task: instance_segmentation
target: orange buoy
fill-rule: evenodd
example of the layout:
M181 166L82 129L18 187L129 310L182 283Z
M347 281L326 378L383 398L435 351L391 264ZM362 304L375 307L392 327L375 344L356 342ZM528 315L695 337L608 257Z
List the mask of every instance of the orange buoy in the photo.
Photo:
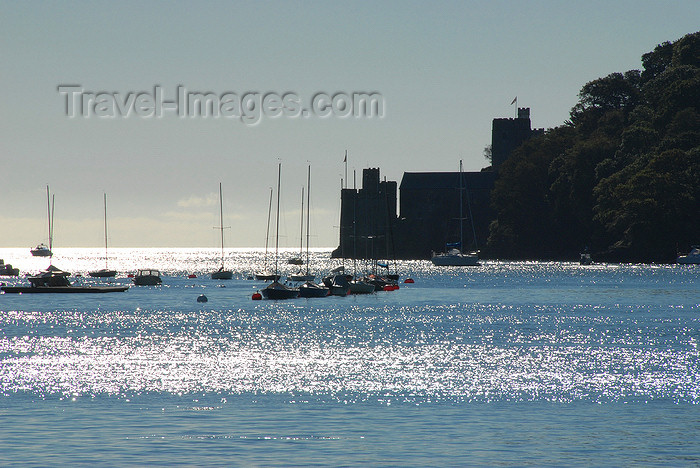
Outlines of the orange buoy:
M413 284L415 281L411 278L407 278L404 282L404 283L409 284Z
M252 295L252 300L261 300L262 298L262 296L260 292L257 292Z

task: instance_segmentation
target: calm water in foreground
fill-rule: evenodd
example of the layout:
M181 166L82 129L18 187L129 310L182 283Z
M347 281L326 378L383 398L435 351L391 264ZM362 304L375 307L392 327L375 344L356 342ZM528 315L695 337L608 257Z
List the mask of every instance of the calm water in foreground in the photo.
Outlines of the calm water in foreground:
M251 294L265 285L246 278L263 264L259 250L229 250L226 265L238 272L233 281L213 281L205 274L216 268L216 250L111 249L110 266L122 272L113 283L130 284L125 274L144 267L160 268L165 274L163 287L132 287L128 292L103 295L0 295L0 465L313 465L592 465L697 466L700 462L700 266L598 265L587 267L567 263L486 262L478 268L437 269L428 262L400 262L399 273L416 281L396 291L360 296L252 302ZM53 263L65 270L84 273L104 266L99 249L59 249ZM0 249L0 257L27 273L46 268L48 260L29 257L28 249ZM324 272L336 264L325 249L313 253L312 269ZM26 282L21 278L0 280L9 284ZM210 302L195 302L204 293Z

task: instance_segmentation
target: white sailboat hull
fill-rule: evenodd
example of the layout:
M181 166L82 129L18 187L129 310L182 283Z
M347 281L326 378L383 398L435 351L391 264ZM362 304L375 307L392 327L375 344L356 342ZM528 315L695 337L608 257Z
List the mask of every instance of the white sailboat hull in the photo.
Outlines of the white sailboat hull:
M461 253L447 253L434 255L430 261L436 266L476 266L480 265L478 255L477 253L472 253L466 254L459 252Z

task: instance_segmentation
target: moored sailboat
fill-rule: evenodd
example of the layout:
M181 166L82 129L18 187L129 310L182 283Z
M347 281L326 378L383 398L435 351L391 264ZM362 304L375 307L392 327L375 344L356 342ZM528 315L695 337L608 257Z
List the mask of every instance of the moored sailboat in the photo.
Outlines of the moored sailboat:
M299 296L299 289L290 287L283 284L276 280L273 281L273 282L261 290L261 292L264 298L276 300L285 299L291 299ZM279 234L279 220L280 198L281 172L281 163L278 163L278 170L277 195L276 234L275 257L275 275L278 275Z
M219 187L220 215L220 224L218 228L216 228L220 230L221 240L221 264L220 268L216 271L211 273L211 278L219 280L228 280L232 279L233 275L232 271L225 269L224 258L224 239L223 212L222 189L222 185L220 182Z
M52 247L52 238L53 234L52 229L52 211L50 193L48 184L46 188L47 198L47 209L48 213L47 215L48 237L49 246L47 246L43 243L38 244L37 246L30 250L31 256L42 257L52 257L53 254L51 249Z
M270 188L269 201L267 223L265 242L265 251L263 265L264 263L263 271L258 272L254 275L256 280L261 281L276 281L280 279L280 275L279 275L268 270L268 256L269 236L269 232L271 213L273 190L271 186Z
M478 250L466 253L463 252L463 189L463 179L462 162L460 159L459 182L459 234L460 238L458 243L454 244L446 244L447 249L445 253L433 254L431 261L435 266L479 266ZM476 248L476 237L473 220L471 213L471 205L467 197L470 214L470 220L474 237L474 243Z
M104 203L104 230L105 252L105 268L99 270L88 272L89 276L94 277L116 277L116 271L108 268L108 251L107 218L106 192L103 197Z

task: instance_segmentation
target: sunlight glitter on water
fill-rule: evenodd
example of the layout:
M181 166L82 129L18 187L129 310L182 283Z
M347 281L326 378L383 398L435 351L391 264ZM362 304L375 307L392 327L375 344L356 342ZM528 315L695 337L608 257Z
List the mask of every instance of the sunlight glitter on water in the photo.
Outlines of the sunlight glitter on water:
M238 273L237 279L223 283L210 280L205 273L219 265L216 249L116 249L113 267L125 271L146 265L166 271L163 287L141 288L99 298L70 295L49 298L1 295L0 340L0 392L5 395L26 392L42 395L113 395L119 397L145 393L180 395L207 392L226 394L280 394L338 401L524 401L633 401L657 399L699 403L700 368L697 344L700 334L698 283L694 270L667 266L603 265L585 269L574 263L486 262L479 268L438 269L426 261L399 262L401 275L416 278L416 284L402 286L400 291L364 296L281 302L249 300L251 292L265 285L244 278L264 265L263 249L230 250L228 262ZM66 249L60 267L80 273L101 266L91 249ZM329 259L329 251L320 249L312 254L316 271L324 272L341 262ZM193 299L205 292L211 301L204 307ZM203 278L187 279L186 272L202 273ZM128 284L126 277L115 281Z

